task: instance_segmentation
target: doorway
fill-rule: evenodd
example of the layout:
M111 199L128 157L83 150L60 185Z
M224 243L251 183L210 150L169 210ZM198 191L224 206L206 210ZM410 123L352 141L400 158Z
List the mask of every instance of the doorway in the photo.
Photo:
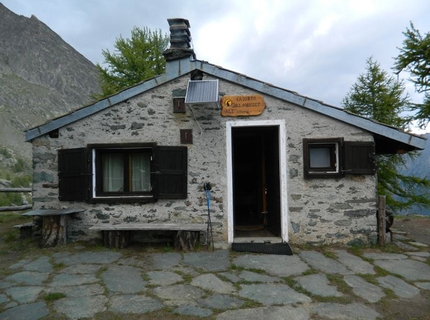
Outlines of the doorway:
M283 215L283 207L282 194L286 193L283 187L281 169L286 165L283 160L280 140L282 136L279 131L283 130L279 124L266 125L262 122L257 121L240 125L240 123L230 124L229 139L230 150L229 155L230 164L229 177L230 213L229 240L254 241L268 242L286 240L283 224L287 219Z

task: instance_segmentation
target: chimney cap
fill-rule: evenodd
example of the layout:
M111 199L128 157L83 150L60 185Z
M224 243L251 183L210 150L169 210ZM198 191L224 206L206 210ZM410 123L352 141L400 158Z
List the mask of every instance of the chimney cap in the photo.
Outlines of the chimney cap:
M167 20L170 27L170 48L166 49L163 53L166 61L170 61L192 56L195 60L195 57L194 51L191 47L191 34L189 30L190 24L187 19L179 18L171 18Z
M172 27L172 25L181 25L182 23L185 24L185 25L186 28L190 28L190 24L188 20L189 19L179 18L168 18L167 20L169 24L170 27Z

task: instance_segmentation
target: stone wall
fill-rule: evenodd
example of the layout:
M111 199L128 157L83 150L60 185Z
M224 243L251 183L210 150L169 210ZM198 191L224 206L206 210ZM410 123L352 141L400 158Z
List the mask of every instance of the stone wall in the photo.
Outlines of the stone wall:
M87 118L76 122L60 129L58 138L41 137L33 140L34 182L34 208L84 207L86 211L78 215L70 226L70 234L74 240L84 240L98 236L88 231L89 227L97 223L154 222L187 222L204 223L207 219L206 197L202 187L204 182L210 181L213 185L211 211L215 242L227 243L227 215L226 122L245 118L233 118L221 117L219 107L215 105L195 105L184 114L173 113L172 98L185 92L190 76L184 76ZM357 128L269 96L264 96L267 107L263 114L248 120L284 119L286 124L287 143L288 213L283 213L288 219L290 243L323 243L359 241L366 242L375 237L376 225L374 214L376 198L376 176L348 176L337 179L303 179L303 161L302 138L327 138L342 137L351 141L372 141L371 135ZM139 204L97 204L62 202L58 201L57 150L84 147L88 144L110 143L155 142L159 145L180 146L180 129L193 129L193 144L188 145L188 197L184 200L159 200L155 203ZM220 94L241 95L259 93L228 82L220 81Z

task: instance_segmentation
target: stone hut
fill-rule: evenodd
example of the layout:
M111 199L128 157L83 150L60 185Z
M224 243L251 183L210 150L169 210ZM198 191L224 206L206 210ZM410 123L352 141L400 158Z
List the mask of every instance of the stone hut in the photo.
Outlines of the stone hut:
M197 60L191 45L190 23L185 19L169 19L172 45L165 51L166 69L163 74L27 131L25 140L32 143L34 176L33 193L33 209L59 210L78 207L85 210L69 218L67 238L71 240L85 240L100 237L100 231L89 229L95 226L120 225L207 224L209 211L215 246L222 247L243 242L287 242L300 244L363 243L374 242L376 238L377 170L375 166L375 154L406 152L424 148L424 139L347 112L342 109L201 60ZM209 210L205 186L211 185ZM138 238L143 236L137 232L133 236Z

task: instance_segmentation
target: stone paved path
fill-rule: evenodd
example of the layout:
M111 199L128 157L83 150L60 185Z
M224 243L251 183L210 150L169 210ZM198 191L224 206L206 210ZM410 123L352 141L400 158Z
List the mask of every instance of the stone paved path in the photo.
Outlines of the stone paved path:
M40 319L46 316L71 319L90 318L107 311L119 315L149 315L155 312L166 312L185 319L191 316L204 319L314 319L381 319L385 316L376 305L385 299L411 299L430 290L430 254L427 247L401 254L368 252L360 258L344 250L332 250L328 256L316 251L302 251L292 256L245 254L233 254L226 250L211 252L183 253L144 253L130 257L120 251L102 250L95 252L76 247L74 252L62 252L17 262L0 274L0 319Z

